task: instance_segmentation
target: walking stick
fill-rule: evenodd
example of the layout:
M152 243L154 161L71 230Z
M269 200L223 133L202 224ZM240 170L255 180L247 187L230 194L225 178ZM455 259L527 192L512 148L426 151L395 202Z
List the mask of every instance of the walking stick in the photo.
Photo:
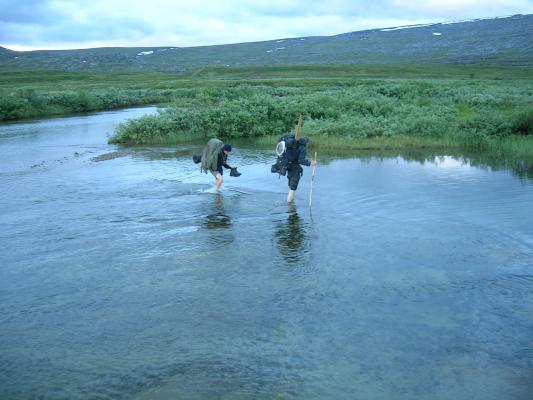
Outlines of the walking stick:
M298 123L296 128L295 137L296 141L299 137L299 135L301 130L302 122L303 118L301 114L299 116Z
M309 202L309 207L311 207L312 203L312 197L314 178L315 174L316 164L317 153L315 151L315 158L314 156L315 165L313 166L313 170L312 174L310 187Z

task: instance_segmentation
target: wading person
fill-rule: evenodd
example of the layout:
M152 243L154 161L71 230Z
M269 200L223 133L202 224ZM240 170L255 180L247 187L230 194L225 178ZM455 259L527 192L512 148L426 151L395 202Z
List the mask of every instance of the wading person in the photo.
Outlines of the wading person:
M207 173L208 171L212 173L215 178L215 184L216 190L220 190L223 183L223 168L230 169L230 176L237 177L242 174L237 171L237 167L228 164L227 159L229 154L232 150L231 144L225 144L219 139L214 138L209 140L204 148L201 156L197 155L192 156L195 163L201 163L201 171Z
M286 135L281 137L276 148L276 153L278 157L276 164L272 165L271 171L287 176L289 189L287 200L288 203L293 203L295 195L300 179L303 174L303 170L302 165L309 166L315 166L317 161L310 161L306 159L308 139L306 138L296 139L294 135Z

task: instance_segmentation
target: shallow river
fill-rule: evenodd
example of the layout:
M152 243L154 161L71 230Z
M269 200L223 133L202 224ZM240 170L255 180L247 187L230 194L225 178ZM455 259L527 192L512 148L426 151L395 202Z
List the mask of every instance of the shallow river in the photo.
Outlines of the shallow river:
M190 158L202 146L120 149L105 142L117 123L156 109L142 108L0 126L0 399L531 399L533 385L533 181L505 169L472 163L443 151L440 155L320 157L314 181L312 209L308 204L311 168L305 168L294 208L286 205L287 179L270 173L274 150L235 146L229 161L238 164L242 177L227 179L220 194L212 193L213 176L202 174Z

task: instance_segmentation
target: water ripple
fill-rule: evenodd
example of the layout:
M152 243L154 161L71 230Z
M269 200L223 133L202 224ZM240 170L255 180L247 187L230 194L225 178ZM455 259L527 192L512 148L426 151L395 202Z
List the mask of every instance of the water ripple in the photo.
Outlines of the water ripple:
M487 399L505 393L514 398L526 398L530 391L533 276L532 185L518 181L510 172L484 169L449 158L369 157L318 161L311 209L308 204L311 170L305 167L293 207L286 204L287 180L269 173L273 151L234 147L231 157L243 174L239 179L227 176L221 193L213 191L213 176L202 174L189 158L201 145L135 149L127 156L94 163L88 158L117 150L105 143L104 133L116 124L107 113L89 136L74 120L26 126L0 145L5 165L16 159L18 163L2 170L0 185L1 216L0 291L0 397L12 399L33 398L211 398L352 398L355 390L361 398L475 398L481 392ZM54 162L79 151L73 142L86 152L61 164ZM29 166L51 159L48 164L33 168ZM27 136L41 140L30 145Z

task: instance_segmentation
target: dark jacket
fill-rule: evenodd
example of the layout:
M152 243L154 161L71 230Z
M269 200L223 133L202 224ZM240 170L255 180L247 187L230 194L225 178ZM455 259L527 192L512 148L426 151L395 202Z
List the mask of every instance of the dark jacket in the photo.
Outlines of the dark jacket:
M231 169L231 168L227 163L227 154L222 150L220 150L219 154L218 152L217 170L220 172L222 172L222 167L226 168L227 169Z

